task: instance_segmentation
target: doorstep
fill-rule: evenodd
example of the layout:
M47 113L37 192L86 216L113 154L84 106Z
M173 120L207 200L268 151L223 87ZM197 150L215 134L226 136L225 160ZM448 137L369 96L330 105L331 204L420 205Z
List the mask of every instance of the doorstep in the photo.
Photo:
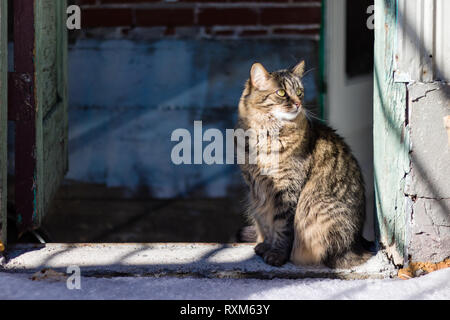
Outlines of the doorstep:
M65 272L69 266L79 266L82 276L102 277L125 276L164 276L222 278L252 278L263 279L282 278L289 279L312 278L357 279L381 279L396 276L396 269L388 260L385 253L381 251L363 265L350 269L332 269L325 267L299 267L289 263L279 268L270 266L264 263L261 258L255 255L253 249L254 244L177 243L157 243L137 244L133 243L107 244L39 244L13 245L9 247L5 256L0 262L0 271L7 272L34 273L43 269L50 269Z

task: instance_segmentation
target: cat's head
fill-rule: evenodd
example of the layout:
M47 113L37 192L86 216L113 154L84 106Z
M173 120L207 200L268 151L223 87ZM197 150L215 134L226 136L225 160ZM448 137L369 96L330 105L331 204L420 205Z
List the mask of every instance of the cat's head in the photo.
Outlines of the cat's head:
M244 93L241 100L242 104L246 110L241 110L241 115L243 112L247 116L254 116L264 120L274 120L281 123L288 122L292 122L303 116L304 100L304 87L301 80L305 69L305 62L303 60L291 69L280 70L273 72L268 72L261 63L254 63L250 72L250 78L247 83Z

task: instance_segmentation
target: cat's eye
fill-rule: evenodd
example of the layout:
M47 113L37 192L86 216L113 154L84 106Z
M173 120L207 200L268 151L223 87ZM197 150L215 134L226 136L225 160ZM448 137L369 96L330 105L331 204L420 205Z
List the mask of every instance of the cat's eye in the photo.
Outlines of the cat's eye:
M303 91L301 89L297 89L296 92L297 96L303 96Z
M281 97L285 97L286 95L286 91L284 89L280 89L276 91L277 95L279 95Z

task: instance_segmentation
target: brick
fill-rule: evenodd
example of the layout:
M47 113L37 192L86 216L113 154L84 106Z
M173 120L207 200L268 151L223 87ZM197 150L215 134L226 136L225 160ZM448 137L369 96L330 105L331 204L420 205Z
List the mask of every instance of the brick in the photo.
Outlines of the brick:
M198 24L201 25L254 25L258 23L258 13L256 10L247 8L204 8L199 11L198 17Z
M271 25L278 24L276 25L291 24L319 24L321 20L321 7L297 7L293 8L285 7L273 7L271 8L261 8L261 24L266 25Z
M89 8L83 10L82 15L82 26L87 28L92 27L107 27L128 26L132 25L132 10L128 8Z
M235 31L230 29L231 30L216 30L214 33L214 35L219 36L233 36L235 33Z
M74 2L76 3L74 4L81 5L91 5L96 3L96 0L78 0Z
M279 3L284 2L286 3L290 1L288 0L253 0L249 0L251 1L245 0L228 0L228 2L233 3Z
M276 28L273 30L273 34L278 35L319 35L320 31L320 29L318 28L304 29L286 28Z
M221 3L219 4L228 3L279 3L283 2L286 3L290 1L291 0L179 0L176 2L187 3L197 3L201 4L202 3Z
M174 36L176 33L176 28L173 26L170 26L166 27L166 28L164 32L164 36Z
M315 3L320 4L322 0L178 0L169 2L162 0L100 0L100 3L105 4L123 4L146 3L158 3L156 2L165 3L200 3L198 4L205 3L264 3L288 3L292 2L299 3ZM81 2L91 3L95 3L96 0L77 0Z
M121 0L101 0L99 1L103 4L128 4L126 5L133 4L152 3L161 2L165 2L161 0Z
M160 8L156 9L136 9L136 26L173 26L194 25L194 13L193 9L187 8Z
M245 37L256 36L263 36L268 34L268 31L264 29L254 29L252 30L244 30L241 32L240 32L239 36Z
M171 2L166 1L162 0L99 0L101 4L119 4L154 3L174 3L172 4L181 3L199 3L197 4L206 3L266 3L288 3L292 2L297 3L314 3L319 4L322 2L319 0L179 0ZM97 0L78 0L79 3L93 4Z
M291 2L296 3L314 3L322 5L321 4L321 0L291 0Z

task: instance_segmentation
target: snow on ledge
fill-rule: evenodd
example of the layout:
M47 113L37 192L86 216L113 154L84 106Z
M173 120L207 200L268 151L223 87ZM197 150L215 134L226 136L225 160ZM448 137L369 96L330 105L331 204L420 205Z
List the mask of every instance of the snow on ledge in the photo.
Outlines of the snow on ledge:
M270 266L264 263L261 258L256 256L253 250L254 244L220 244L198 243L170 243L138 244L123 243L119 244L68 244L16 245L9 247L4 261L0 263L0 271L10 272L31 273L47 268L64 271L70 266L80 266L82 276L92 276L96 277L109 276L188 276L212 278L251 278L262 279L283 278L288 279L311 278L359 279L381 279L395 276L396 270L389 262L384 252L380 252L363 265L350 269L330 269L326 267L299 267L289 263L280 268Z

